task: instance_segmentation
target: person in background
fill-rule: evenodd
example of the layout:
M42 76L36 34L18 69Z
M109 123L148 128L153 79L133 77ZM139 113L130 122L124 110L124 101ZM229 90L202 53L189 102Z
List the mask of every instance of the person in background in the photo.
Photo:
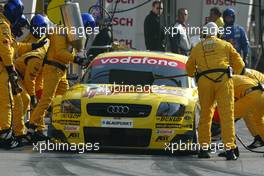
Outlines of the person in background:
M178 15L176 23L174 26L173 31L176 35L174 36L170 36L170 40L171 52L184 55L188 55L191 49L191 44L190 37L187 30L187 25L186 23L188 19L188 10L184 8L180 8L178 11Z
M214 7L210 9L210 15L209 19L211 22L215 22L219 29L219 27L224 27L224 21L222 17L222 13L220 11L218 7Z
M4 3L0 3L0 13L3 13L4 9Z
M161 26L160 23L160 16L163 12L163 3L159 1L154 1L152 4L152 9L149 14L149 15L146 16L144 23L144 33L146 49L152 51L165 51L164 39L165 39L164 31Z
M246 33L243 27L239 25L235 24L235 11L231 8L227 8L223 13L224 22L224 26L225 30L222 39L223 39L231 43L236 49L243 59L246 65L247 67L248 65L248 59L249 45L249 41Z

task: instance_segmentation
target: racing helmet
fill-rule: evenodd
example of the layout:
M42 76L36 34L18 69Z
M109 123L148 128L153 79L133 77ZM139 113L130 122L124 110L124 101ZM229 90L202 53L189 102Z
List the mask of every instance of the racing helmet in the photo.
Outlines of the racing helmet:
M49 22L48 18L39 14L35 15L31 20L30 25L30 31L33 36L37 38L41 38L42 36L46 34L47 30L47 29Z
M234 24L235 20L235 10L231 8L226 8L228 9L224 10L223 15L223 17L225 25L230 26ZM227 16L229 16L233 18L234 19L230 22L227 22L226 19Z
M8 20L9 20L12 25L14 25L16 22L22 15L24 10L24 6L21 0L10 0L5 4L4 8L4 12L3 13Z
M82 18L83 24L85 28L90 27L93 29L96 27L96 23L94 17L89 13L83 13L81 14Z
M22 15L15 23L12 27L12 29L11 27L13 35L17 37L21 37L23 34L23 28L28 28L29 26L29 22L25 15Z
M211 22L207 23L203 28L202 33L204 37L213 36L217 36L218 34L218 26L215 24L217 23Z

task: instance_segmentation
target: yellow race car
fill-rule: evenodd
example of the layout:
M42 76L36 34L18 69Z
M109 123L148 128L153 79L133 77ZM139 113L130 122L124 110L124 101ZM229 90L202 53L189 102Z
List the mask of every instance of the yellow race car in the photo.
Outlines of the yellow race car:
M99 143L99 147L122 148L155 149L163 149L171 143L189 143L196 142L196 130L199 111L198 100L198 93L192 78L186 76L185 64L188 57L169 53L140 51L127 51L125 52L112 52L100 54L90 64L82 79L81 83L75 85L69 89L65 95L56 97L53 102L52 125L49 135L54 138L62 142L72 143L76 144L83 143Z

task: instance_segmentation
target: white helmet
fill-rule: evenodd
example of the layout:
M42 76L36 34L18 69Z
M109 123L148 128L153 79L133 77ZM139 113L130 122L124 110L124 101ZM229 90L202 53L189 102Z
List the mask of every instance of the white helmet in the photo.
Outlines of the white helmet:
M212 22L207 23L204 27L203 25L202 34L207 37L210 36L217 36L218 32L218 25L217 27L216 23Z

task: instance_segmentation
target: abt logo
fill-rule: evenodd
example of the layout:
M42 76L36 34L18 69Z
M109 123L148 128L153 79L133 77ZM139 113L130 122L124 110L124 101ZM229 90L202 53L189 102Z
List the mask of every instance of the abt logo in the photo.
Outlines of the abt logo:
M168 142L169 140L169 136L158 136L156 140L156 142Z
M70 139L71 138L79 138L80 134L78 133L70 133L71 134L67 137Z

